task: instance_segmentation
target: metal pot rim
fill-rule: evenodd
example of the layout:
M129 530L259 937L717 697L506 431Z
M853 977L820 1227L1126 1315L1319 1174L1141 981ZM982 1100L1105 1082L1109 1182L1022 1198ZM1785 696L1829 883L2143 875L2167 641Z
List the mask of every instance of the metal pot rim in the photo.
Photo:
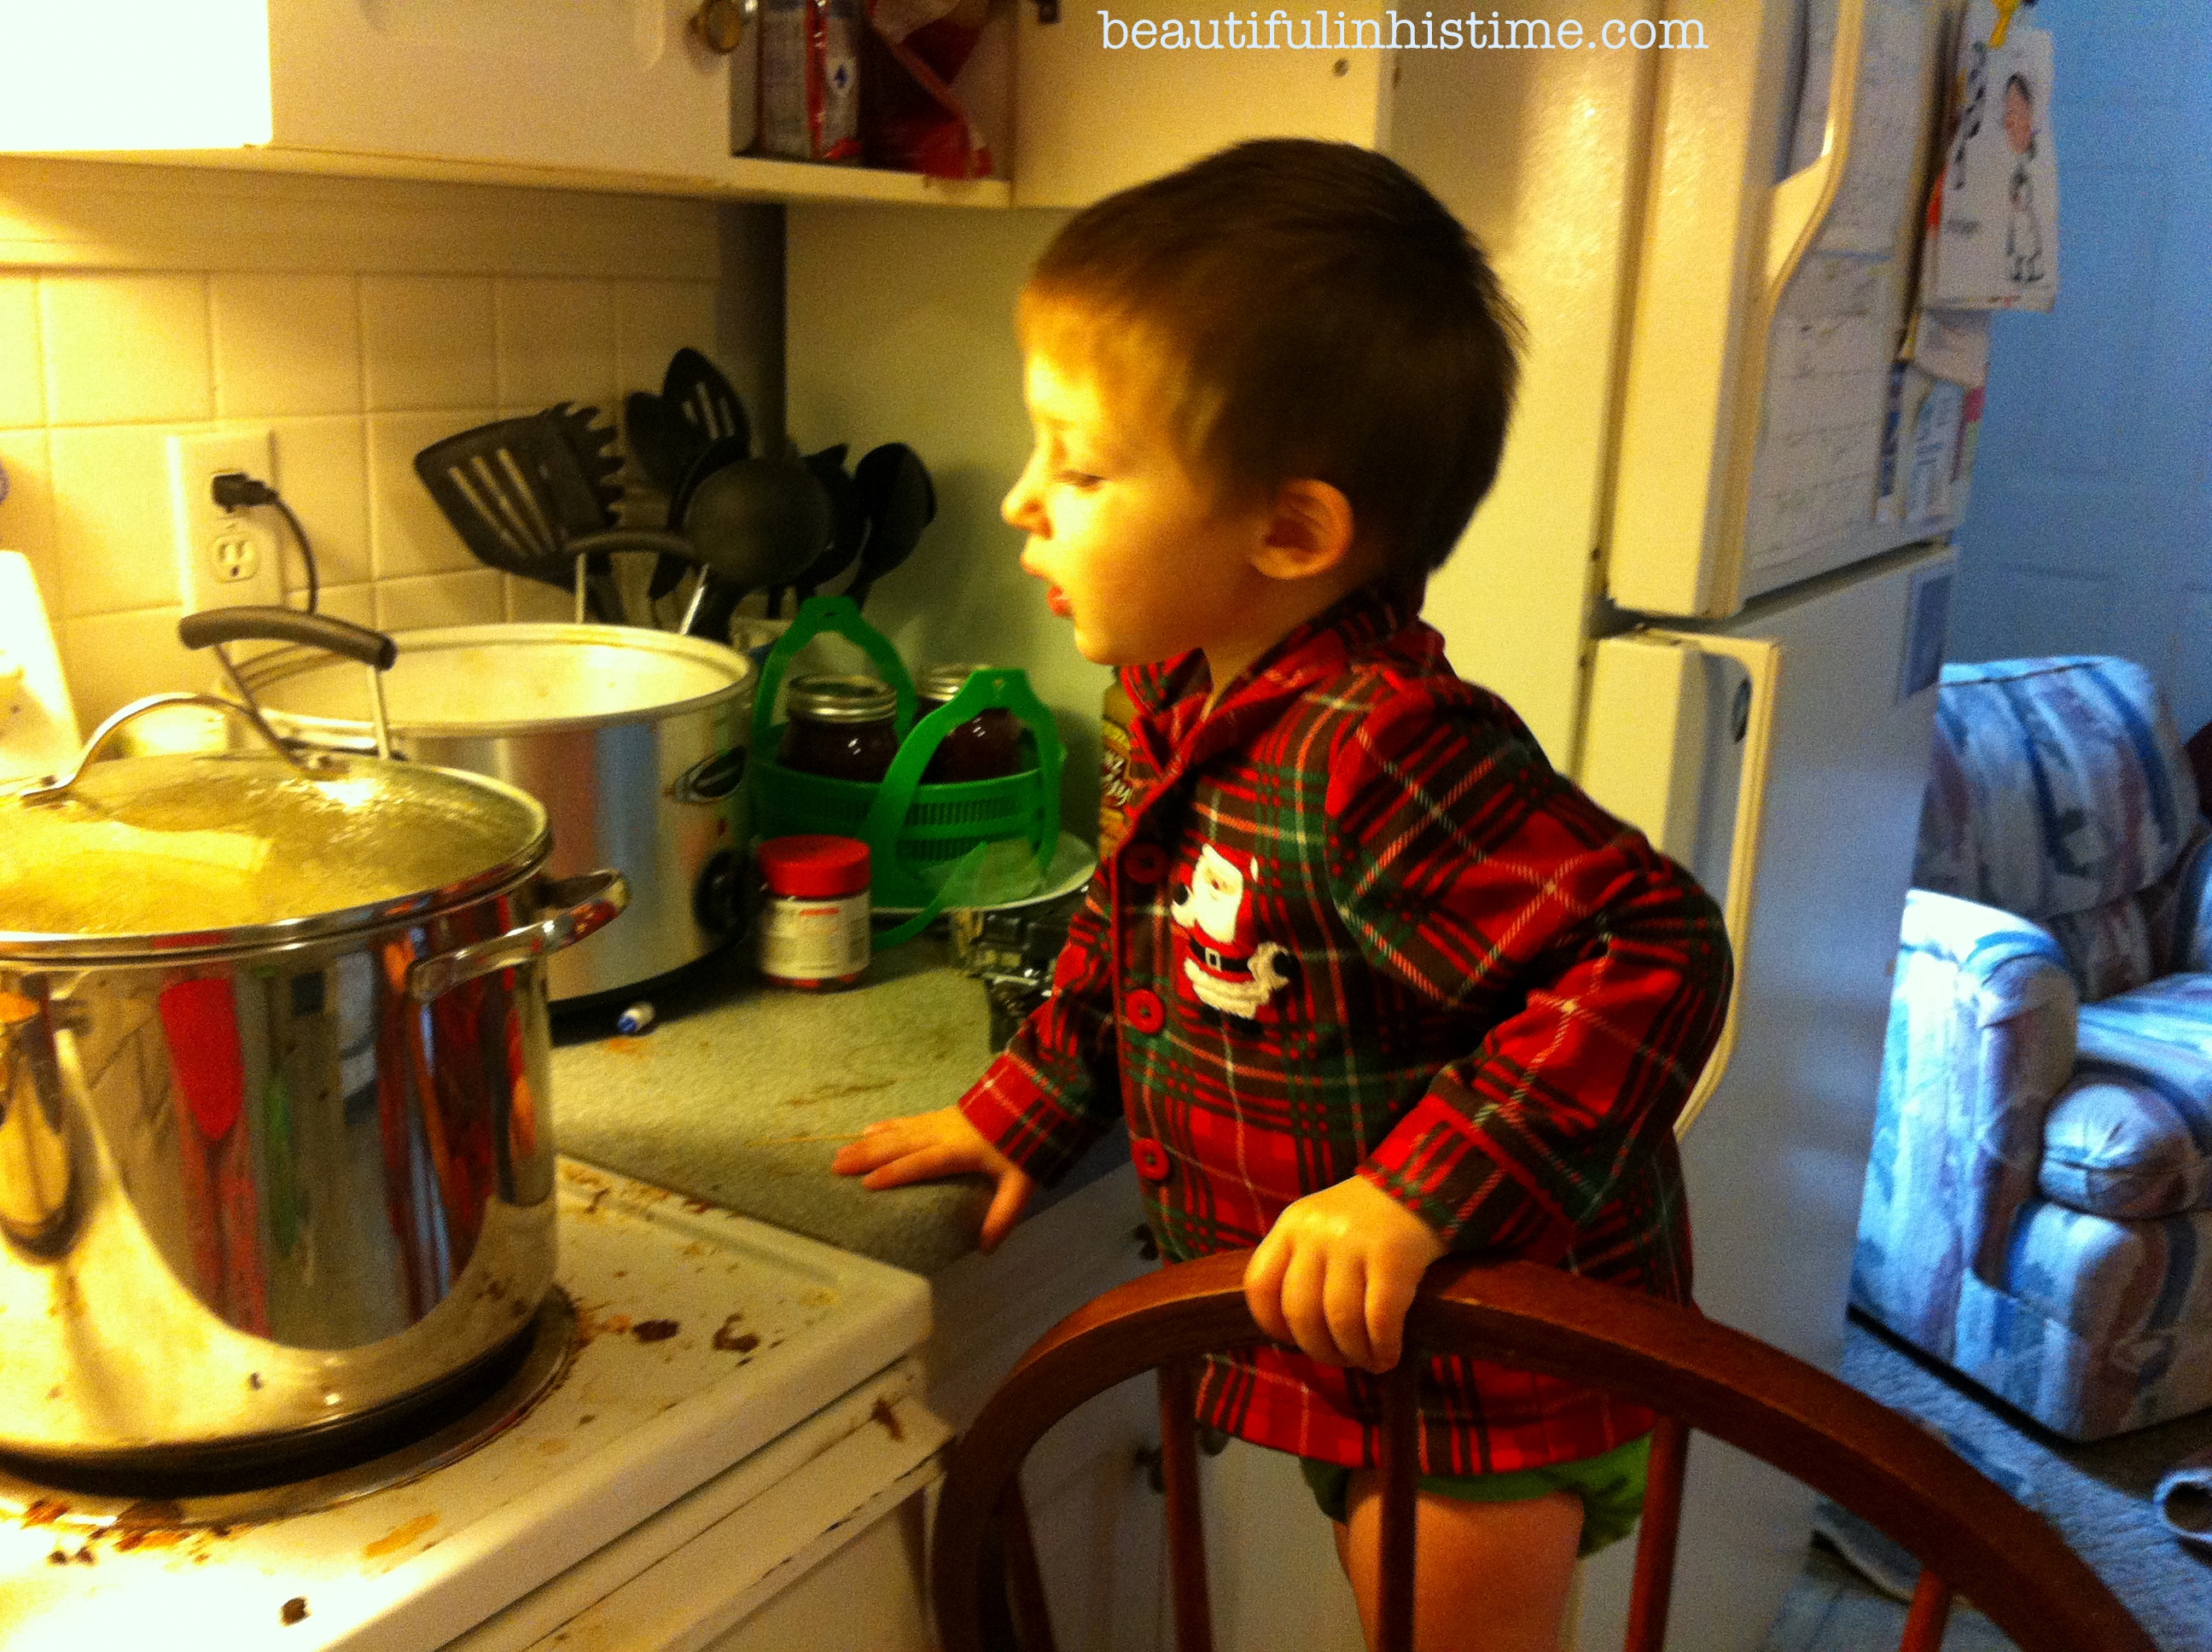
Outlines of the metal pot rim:
M508 623L425 629L393 634L403 658L441 649L496 646L514 649L582 643L675 655L732 671L730 682L712 692L645 708L610 712L520 719L435 721L394 716L389 722L393 734L427 738L485 738L584 731L652 721L726 704L750 690L755 667L745 655L710 640L629 626L562 623ZM358 738L369 720L322 716L293 712L266 700L267 692L289 677L332 665L332 656L321 650L293 646L269 652L238 667L271 723L297 738L343 741Z
M459 777L526 804L537 821L536 831L520 847L477 872L447 884L374 902L263 924L242 925L210 930L107 936L0 930L0 965L150 963L264 951L385 928L414 926L464 906L519 886L539 871L551 853L550 825L543 806L526 792L492 777L467 773Z

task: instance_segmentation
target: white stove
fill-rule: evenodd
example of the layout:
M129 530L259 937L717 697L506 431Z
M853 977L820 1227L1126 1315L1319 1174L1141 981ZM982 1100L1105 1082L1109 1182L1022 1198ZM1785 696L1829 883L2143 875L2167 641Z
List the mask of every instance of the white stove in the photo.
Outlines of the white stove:
M417 1651L457 1642L477 1652L568 1641L598 1614L624 1624L613 1645L700 1647L874 1519L933 1481L947 1428L921 1403L915 1351L929 1333L930 1289L921 1277L571 1161L562 1161L559 1283L574 1310L574 1333L550 1346L553 1383L520 1418L466 1455L399 1484L310 1512L209 1525L228 1511L216 1503L139 1506L57 1493L24 1499L0 1527L0 1641L12 1652L155 1644L166 1649Z

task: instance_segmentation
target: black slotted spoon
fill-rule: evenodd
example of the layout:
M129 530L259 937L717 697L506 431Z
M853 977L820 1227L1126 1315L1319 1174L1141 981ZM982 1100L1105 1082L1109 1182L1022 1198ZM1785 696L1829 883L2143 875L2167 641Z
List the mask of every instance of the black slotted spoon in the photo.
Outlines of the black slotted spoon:
M675 352L665 374L660 398L690 427L702 444L732 437L750 447L750 425L744 404L726 376L703 353L687 346Z

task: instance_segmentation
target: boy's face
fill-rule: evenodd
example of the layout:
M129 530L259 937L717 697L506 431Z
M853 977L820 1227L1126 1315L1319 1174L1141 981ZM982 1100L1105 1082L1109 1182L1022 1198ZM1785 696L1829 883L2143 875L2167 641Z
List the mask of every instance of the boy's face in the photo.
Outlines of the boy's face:
M1195 648L1216 650L1241 646L1253 616L1253 595L1264 580L1251 562L1265 538L1269 513L1264 507L1224 507L1187 470L1158 419L1140 416L1107 395L1091 373L1067 369L1041 351L1026 357L1025 398L1036 435L1033 454L1001 507L1005 519L1030 536L1020 560L1024 571L1048 583L1053 611L1073 621L1077 649L1094 663L1119 665L1155 661Z

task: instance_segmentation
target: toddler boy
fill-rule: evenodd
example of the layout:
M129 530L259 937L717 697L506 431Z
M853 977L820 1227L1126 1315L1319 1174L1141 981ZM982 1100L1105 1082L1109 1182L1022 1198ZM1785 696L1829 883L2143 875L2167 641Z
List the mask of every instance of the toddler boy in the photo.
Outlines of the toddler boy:
M1253 1246L1246 1296L1273 1345L1209 1364L1199 1391L1201 1422L1303 1458L1372 1633L1377 1534L1375 1387L1365 1375L1395 1364L1406 1309L1428 1263L1449 1251L1528 1259L1681 1301L1690 1290L1688 1234L1672 1124L1720 1030L1730 963L1717 913L1686 873L1557 774L1504 703L1454 675L1418 605L1495 474L1515 381L1514 322L1487 266L1451 214L1394 162L1351 145L1284 139L1246 143L1099 203L1067 222L1023 291L1018 320L1036 448L1003 507L1085 657L1118 666L1133 703L1127 835L1109 844L1057 967L1054 994L955 1108L877 1124L833 1162L875 1188L976 1170L996 1181L981 1242L994 1247L1030 1200L1117 1117L1126 1116L1149 1220L1169 1260ZM1562 1381L1464 1359L1432 1359L1422 1382L1417 1643L1424 1649L1555 1647L1575 1557L1626 1533L1639 1510L1650 1412Z

